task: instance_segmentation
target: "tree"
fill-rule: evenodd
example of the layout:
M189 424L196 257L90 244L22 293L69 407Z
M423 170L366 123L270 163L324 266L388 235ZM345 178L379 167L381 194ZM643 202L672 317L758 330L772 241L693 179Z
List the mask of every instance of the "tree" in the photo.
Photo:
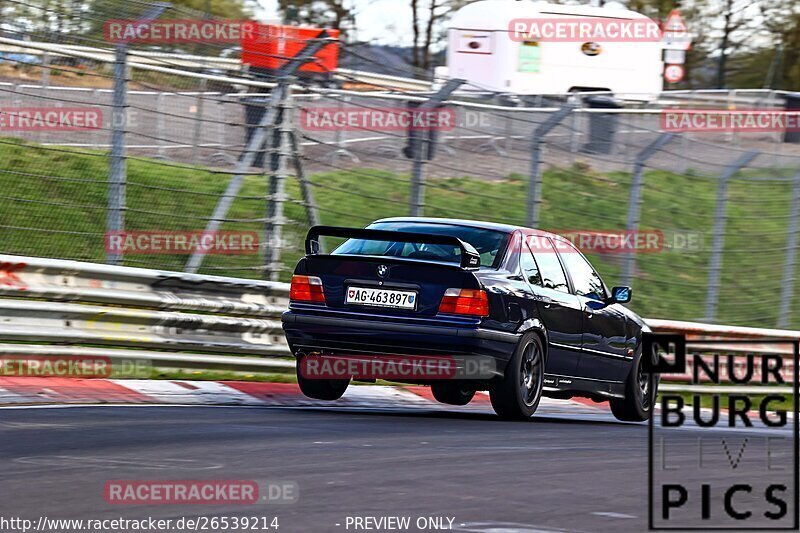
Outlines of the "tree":
M345 0L279 0L279 10L283 15L285 22L290 23L297 22L319 27L329 27L340 30L343 34L354 27L355 12L352 6L348 7Z
M142 16L154 2L121 0L29 0L43 4L74 4L69 8L60 5L57 10L66 15L77 14L80 27L66 30L60 33L78 35L83 38L98 41L104 39L103 34L104 26L109 20L136 19ZM169 0L170 6L163 13L159 19L200 19L209 17L233 20L247 20L253 18L252 4L250 0ZM161 46L166 50L171 46Z
M729 67L729 62L732 58L752 53L758 48L758 41L755 37L761 30L757 17L758 3L762 0L709 0L698 4L698 26L701 27L706 39L703 45L706 52L715 59L713 86L722 89L728 85Z
M800 90L800 5L796 2L787 2L783 0L761 0L760 9L764 23L764 27L769 36L769 61L770 69L767 74L764 86L768 88L781 88L791 90Z
M706 81L702 76L702 67L707 63L709 52L708 47L707 22L706 14L703 10L704 2L687 2L683 0L630 0L627 4L628 8L643 14L655 21L663 23L672 10L678 9L692 39L692 46L687 52L684 66L685 70L684 80L680 82L681 86L689 88L706 86Z
M178 10L182 8L195 11L199 13L205 13L209 14L213 17L235 20L244 20L253 18L253 3L247 0L169 0L173 7Z
M663 21L672 10L681 8L681 0L630 0L627 5L628 9L644 14L654 20Z
M441 30L444 23L452 14L468 2L468 0L428 0L427 9L420 4L420 0L410 0L412 15L412 65L427 70L431 68L432 49L435 45L440 43L444 36Z

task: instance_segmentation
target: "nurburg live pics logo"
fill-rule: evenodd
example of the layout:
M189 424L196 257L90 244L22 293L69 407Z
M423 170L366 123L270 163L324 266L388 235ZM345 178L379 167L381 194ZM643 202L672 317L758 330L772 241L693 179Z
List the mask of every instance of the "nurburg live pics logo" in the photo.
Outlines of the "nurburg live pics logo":
M800 356L800 341L771 339L691 340L692 352L687 356L687 341L683 335L645 333L643 341L643 355L651 392L657 381L690 381L680 385L683 394L669 390L659 392L657 401L651 401L648 434L648 524L650 530L713 531L719 530L744 531L797 530L800 525L798 454L798 360ZM686 390L690 390L692 406L687 406Z

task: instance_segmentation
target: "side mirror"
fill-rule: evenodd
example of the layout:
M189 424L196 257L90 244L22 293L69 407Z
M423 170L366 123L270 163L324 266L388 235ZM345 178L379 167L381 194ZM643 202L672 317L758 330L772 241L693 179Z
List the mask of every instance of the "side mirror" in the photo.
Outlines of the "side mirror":
M632 293L632 288L623 286L618 286L613 288L611 292L610 303L627 303L631 301Z

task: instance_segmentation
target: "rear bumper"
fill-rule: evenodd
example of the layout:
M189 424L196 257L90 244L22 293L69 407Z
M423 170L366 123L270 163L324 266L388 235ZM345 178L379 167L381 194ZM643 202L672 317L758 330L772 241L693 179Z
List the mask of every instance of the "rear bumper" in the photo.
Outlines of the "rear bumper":
M289 310L282 314L283 329L292 352L316 352L385 355L477 355L491 357L497 361L497 368L502 371L513 353L520 336L516 334L482 328L456 325L438 325L407 323L387 320L365 319L336 316L327 316Z

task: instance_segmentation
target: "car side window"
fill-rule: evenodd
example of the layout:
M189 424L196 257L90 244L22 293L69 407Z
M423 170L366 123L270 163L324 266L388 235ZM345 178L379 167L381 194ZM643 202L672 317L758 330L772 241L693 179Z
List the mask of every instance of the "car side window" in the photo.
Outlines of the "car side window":
M542 280L540 272L532 253L526 243L523 243L521 248L520 261L520 266L524 277L531 285L542 286Z
M539 268L542 280L541 286L563 292L569 293L569 289L564 271L562 267L555 249L549 238L540 236L532 236L529 239L534 258Z
M589 262L584 258L572 244L565 242L559 245L562 258L572 279L577 294L589 298L601 301L605 299L606 293L605 288L601 279Z

